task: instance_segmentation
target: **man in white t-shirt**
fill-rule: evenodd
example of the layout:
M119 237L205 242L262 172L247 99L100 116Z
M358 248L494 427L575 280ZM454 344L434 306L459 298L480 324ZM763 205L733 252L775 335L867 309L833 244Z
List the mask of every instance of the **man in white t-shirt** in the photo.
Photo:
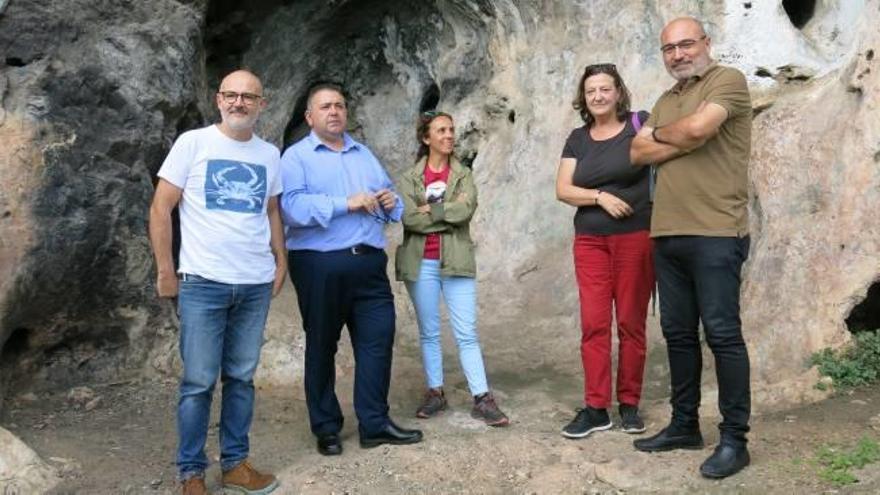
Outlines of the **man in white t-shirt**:
M214 385L219 375L222 379L222 401L219 436L223 487L245 493L270 493L279 484L273 475L257 472L248 461L249 445L248 434L253 413L254 393L253 376L258 363L270 299L281 291L287 269L286 252L278 202L281 186L279 171L279 150L252 133L257 119L266 102L260 81L253 73L239 69L223 78L216 99L222 123L183 133L174 144L159 171L159 180L150 212L150 237L158 269L157 292L164 299L179 296L180 348L184 369L180 389L177 418L179 441L177 464L184 494L207 493L203 477L209 461L204 453ZM181 234L180 265L175 273L172 254L171 211L179 203Z

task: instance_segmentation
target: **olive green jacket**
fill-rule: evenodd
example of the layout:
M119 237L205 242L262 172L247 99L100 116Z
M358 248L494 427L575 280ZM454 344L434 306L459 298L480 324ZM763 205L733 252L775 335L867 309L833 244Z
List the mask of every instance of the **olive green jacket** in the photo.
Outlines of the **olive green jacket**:
M440 203L432 203L430 213L417 212L417 207L426 204L424 178L424 170L427 158L423 157L415 166L403 174L397 191L403 199L404 209L402 220L404 231L403 243L397 248L395 265L397 281L417 281L424 253L426 236L430 233L439 233L441 237L440 259L442 276L453 276L476 277L475 248L469 232L469 224L477 205L477 193L471 170L463 166L455 158L451 158L450 169L444 201Z

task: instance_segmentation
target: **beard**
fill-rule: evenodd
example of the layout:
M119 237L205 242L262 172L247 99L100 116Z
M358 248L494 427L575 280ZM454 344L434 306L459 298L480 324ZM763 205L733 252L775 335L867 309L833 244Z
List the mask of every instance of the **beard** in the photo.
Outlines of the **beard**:
M231 130L240 131L251 130L254 128L258 115L257 113L252 113L246 114L239 112L222 112L222 120Z
M667 72L675 79L679 81L684 81L702 72L705 68L709 66L711 62L711 60L707 55L706 57L696 57L690 60L689 63L681 63L675 67L667 65Z

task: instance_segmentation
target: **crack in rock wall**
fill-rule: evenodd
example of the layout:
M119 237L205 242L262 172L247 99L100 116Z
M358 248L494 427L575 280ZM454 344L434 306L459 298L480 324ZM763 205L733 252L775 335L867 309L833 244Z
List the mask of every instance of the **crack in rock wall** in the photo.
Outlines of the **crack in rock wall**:
M473 229L478 249L481 332L499 369L544 366L577 369L577 300L570 251L573 211L554 200L555 171L564 137L579 121L570 104L582 66L596 62L615 62L633 91L635 108L647 108L669 84L658 49L658 34L666 19L688 12L706 20L718 60L742 69L750 79L756 113L751 176L752 256L744 271L743 322L752 355L757 407L817 398L807 357L816 349L848 341L845 319L878 279L878 159L880 155L877 51L880 1L821 2L799 29L779 2L702 1L666 2L542 2L530 0L334 1L267 0L250 4L250 11L230 1L88 2L0 2L0 134L7 145L0 152L0 275L0 347L5 342L0 385L13 379L56 388L155 369L173 372L177 367L174 312L153 297L153 275L145 222L156 172L173 139L181 132L217 119L211 100L220 74L242 64L262 76L270 103L260 123L259 134L282 146L303 133L304 92L312 81L328 79L343 83L351 95L351 132L368 143L395 176L411 164L415 152L414 121L418 111L436 106L455 115L461 155L472 163L481 198ZM291 383L301 379L302 338L289 287L287 297L273 309L259 379L265 384ZM413 314L401 284L395 285L403 346L415 345ZM389 229L391 253L402 234L397 226Z

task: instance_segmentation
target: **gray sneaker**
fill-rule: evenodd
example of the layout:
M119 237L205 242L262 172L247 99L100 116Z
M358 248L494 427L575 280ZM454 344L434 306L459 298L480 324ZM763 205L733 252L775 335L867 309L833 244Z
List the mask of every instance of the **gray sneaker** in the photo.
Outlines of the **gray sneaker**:
M638 406L619 404L619 412L621 419L621 428L624 432L633 434L642 433L646 431L645 425L639 414Z
M418 408L416 412L416 417L424 419L429 418L435 415L439 412L447 407L447 402L442 388L431 388L426 391L422 403Z
M489 391L474 398L475 400L471 415L473 418L482 420L489 426L501 427L509 425L509 419L498 407L493 396Z

